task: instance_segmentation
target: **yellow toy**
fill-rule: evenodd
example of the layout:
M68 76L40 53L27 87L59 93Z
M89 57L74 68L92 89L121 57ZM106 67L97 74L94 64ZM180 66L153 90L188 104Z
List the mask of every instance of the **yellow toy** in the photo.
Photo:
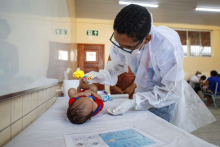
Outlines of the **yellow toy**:
M91 76L93 75L89 73L87 74L83 74L85 73L81 70L77 70L77 71L73 73L73 77L79 79L84 79L91 80L93 76Z
M81 70L77 70L77 71L73 73L73 77L78 78L76 79L80 79L84 77L84 72Z

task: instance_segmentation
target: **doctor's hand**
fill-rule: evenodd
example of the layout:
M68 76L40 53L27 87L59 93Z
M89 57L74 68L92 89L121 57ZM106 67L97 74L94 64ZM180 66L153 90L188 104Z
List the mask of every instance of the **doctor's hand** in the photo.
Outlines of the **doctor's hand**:
M108 112L113 115L118 115L123 114L130 110L131 108L135 107L135 102L136 104L135 99L131 99L133 100L127 100L123 102L118 106L114 109L108 108L107 109Z
M85 78L85 82L89 84L94 83L101 83L104 79L104 75L98 72L94 72L94 71L88 73L92 74L92 79L90 80L86 80Z

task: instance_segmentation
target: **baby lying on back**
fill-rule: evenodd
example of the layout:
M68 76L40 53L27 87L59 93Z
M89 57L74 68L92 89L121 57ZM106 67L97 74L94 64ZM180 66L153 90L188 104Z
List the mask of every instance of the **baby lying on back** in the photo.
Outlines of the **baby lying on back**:
M101 96L97 94L98 89L94 84L88 85L82 80L80 80L80 83L78 89L77 87L77 91L75 88L71 88L68 90L68 94L70 98L69 101L69 107L67 111L67 116L70 121L71 122L77 124L81 124L85 122L93 116L97 114L103 109L104 105L103 100Z

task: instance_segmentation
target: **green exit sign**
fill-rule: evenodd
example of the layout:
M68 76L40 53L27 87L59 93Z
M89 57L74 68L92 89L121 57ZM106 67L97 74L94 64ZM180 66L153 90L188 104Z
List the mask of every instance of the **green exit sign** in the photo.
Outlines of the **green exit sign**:
M55 29L55 33L58 35L67 35L67 29Z
M97 30L87 30L87 36L98 36L99 35L99 31Z

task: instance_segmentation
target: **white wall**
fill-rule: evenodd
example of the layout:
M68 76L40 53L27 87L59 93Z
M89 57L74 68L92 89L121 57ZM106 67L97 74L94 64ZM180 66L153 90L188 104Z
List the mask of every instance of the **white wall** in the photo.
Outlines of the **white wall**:
M6 39L0 39L0 44L8 44L0 47L0 53L1 53L0 60L0 89L3 87L4 90L0 90L0 96L6 94L19 91L25 89L34 84L37 88L37 86L41 86L42 82L37 82L38 80L42 81L41 79L46 77L49 61L49 53L50 49L49 46L50 42L71 43L71 19L69 16L69 12L66 0L47 0L49 1L41 0L34 1L28 0L0 0L0 20L6 21L9 25L11 29L9 35L3 34L3 38L8 38ZM6 45L13 46L15 50L17 50L18 60L18 70L15 75L8 76L11 72L4 69L1 69L1 65L6 65L9 61L15 59L12 57L16 56L16 51L12 51L6 55L6 51L11 47L5 47ZM55 34L55 29L67 29L67 35L59 35ZM48 82L56 82L56 80L52 80L48 79ZM2 57L1 56L7 56L8 61ZM0 22L0 35L1 33L1 21Z

